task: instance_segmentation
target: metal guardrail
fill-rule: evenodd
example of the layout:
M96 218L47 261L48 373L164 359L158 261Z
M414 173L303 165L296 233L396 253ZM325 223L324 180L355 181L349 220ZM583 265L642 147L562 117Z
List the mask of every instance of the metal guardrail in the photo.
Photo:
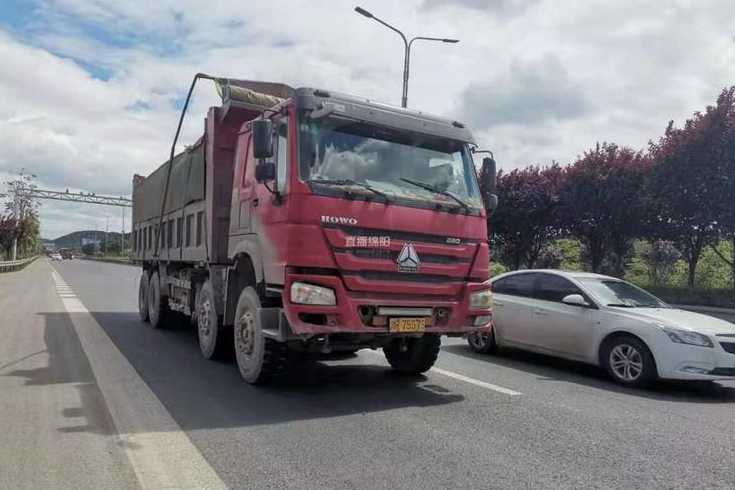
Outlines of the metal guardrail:
M0 273L12 271L21 269L35 260L38 256L28 258L19 260L11 261L0 261Z

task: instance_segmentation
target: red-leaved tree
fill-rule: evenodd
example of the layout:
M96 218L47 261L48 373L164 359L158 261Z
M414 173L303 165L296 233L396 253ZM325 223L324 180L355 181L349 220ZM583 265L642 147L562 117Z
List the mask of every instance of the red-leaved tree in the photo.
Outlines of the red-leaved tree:
M621 277L625 271L625 259L631 248L631 241L642 234L646 221L646 209L643 193L646 177L651 167L650 159L639 152L613 144L603 143L586 152L574 163L565 169L564 185L561 192L561 224L584 244L591 271L601 272L604 257L612 260L608 272Z
M670 122L663 137L650 144L650 154L656 164L650 180L651 204L656 208L656 225L662 238L673 240L688 263L688 284L690 288L695 286L696 269L704 247L713 244L721 234L732 237L735 233L735 217L732 200L735 195L735 103L735 86L721 92L715 106L708 107L704 113L697 112L679 129ZM722 257L733 267L733 258Z
M497 181L497 193L500 199L499 207L491 219L490 227L493 249L499 253L502 261L511 268L518 269L523 265L529 268L534 266L545 244L560 233L558 216L559 194L564 173L557 163L545 168L534 166L513 170L507 173L500 172Z

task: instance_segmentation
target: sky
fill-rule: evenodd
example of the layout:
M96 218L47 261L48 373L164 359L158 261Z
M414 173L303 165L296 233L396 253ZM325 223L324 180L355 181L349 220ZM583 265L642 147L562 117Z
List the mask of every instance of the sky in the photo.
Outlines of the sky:
M1 0L0 13L0 181L5 181L22 169L37 176L36 184L43 189L80 191L119 196L130 194L133 173L147 175L167 158L183 99L194 74L199 71L227 77L283 82L295 86L322 87L399 105L403 63L402 42L396 33L352 11L357 4L341 0L244 1L200 0ZM649 140L660 137L670 119L677 124L713 102L724 87L735 84L735 3L731 0L604 1L540 0L361 0L359 5L412 36L458 38L459 44L416 42L412 47L408 107L467 122L483 148L493 150L500 167L507 170L532 164L569 163L600 140L644 150ZM44 200L40 209L42 236L48 239L85 228L121 230L121 209ZM202 130L206 108L218 102L213 88L204 84L197 90L180 142L193 143Z

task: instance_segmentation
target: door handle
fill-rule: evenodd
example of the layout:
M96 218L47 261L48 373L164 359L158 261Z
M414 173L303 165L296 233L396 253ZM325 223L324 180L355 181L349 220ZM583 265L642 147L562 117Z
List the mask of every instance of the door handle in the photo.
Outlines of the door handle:
M493 302L494 307L495 306L504 306L504 303L496 300Z
M548 315L548 312L545 311L540 309L537 309L533 312L537 315L544 316Z
M258 198L254 198L252 201L252 206L254 207L258 207L259 203L259 199Z

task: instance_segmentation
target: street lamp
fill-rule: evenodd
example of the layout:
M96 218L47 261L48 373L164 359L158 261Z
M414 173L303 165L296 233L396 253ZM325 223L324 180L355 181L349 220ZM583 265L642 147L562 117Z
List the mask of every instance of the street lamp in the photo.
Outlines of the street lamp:
M382 20L376 17L371 13L357 5L354 10L359 14L369 19L372 19L399 34L403 40L405 49L404 54L403 92L402 93L402 107L407 107L407 98L409 73L410 51L413 42L418 40L442 42L445 43L459 43L458 39L441 38L418 36L414 37L409 40L406 37L401 31Z

